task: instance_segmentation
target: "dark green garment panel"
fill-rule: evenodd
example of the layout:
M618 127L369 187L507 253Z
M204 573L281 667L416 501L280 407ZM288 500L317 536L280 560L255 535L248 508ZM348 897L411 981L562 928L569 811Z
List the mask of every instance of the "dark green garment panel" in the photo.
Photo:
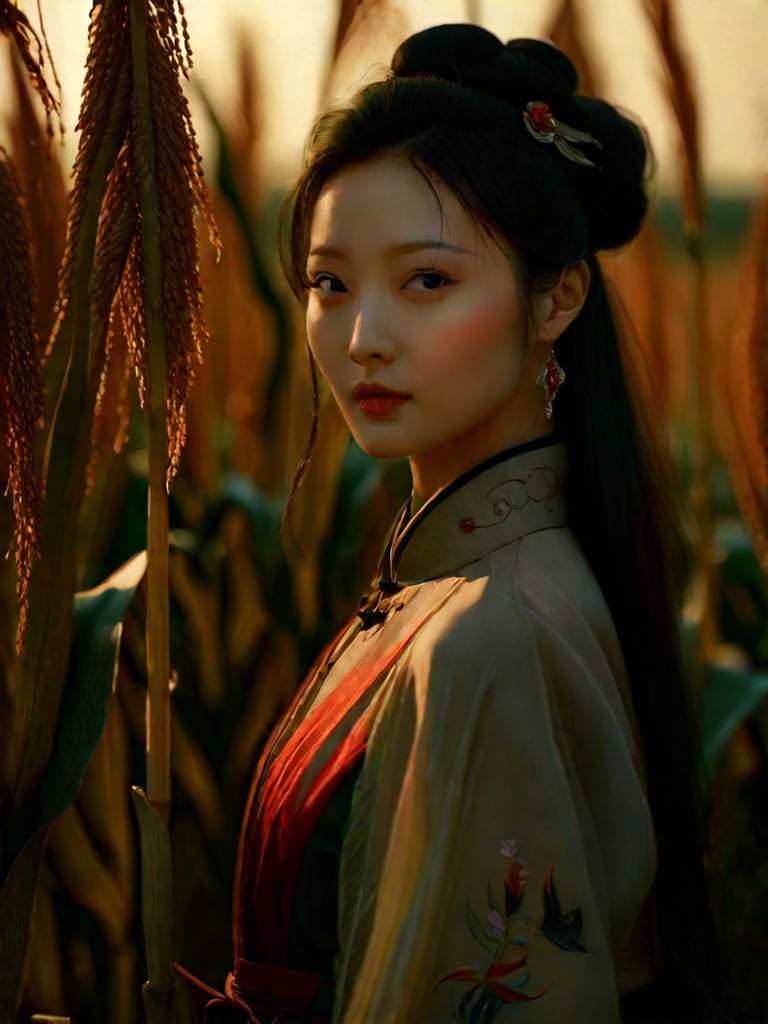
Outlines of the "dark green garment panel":
M337 932L339 875L341 849L351 810L353 796L363 762L362 756L351 768L331 797L308 841L300 866L291 914L288 942L288 967L320 975L330 979L335 976L334 961L340 949Z

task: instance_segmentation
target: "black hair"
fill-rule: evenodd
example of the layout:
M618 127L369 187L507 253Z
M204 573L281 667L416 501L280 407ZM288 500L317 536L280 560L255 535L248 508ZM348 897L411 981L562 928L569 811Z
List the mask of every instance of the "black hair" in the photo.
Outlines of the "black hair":
M570 522L606 598L621 642L645 753L649 801L655 825L659 864L653 893L667 1012L698 1023L728 1020L723 1007L727 988L708 898L699 778L699 756L680 651L678 621L684 574L682 550L670 474L660 446L629 389L616 326L596 253L625 245L637 235L647 211L647 174L651 158L643 130L609 103L576 95L577 75L571 62L552 44L522 38L505 44L476 25L449 25L423 31L408 39L395 54L390 77L363 89L348 106L321 115L309 139L305 169L283 206L290 223L289 250L280 254L286 276L297 295L305 295L308 236L313 206L328 179L345 168L395 156L408 161L422 174L446 184L480 225L509 242L529 294L551 286L562 268L586 260L592 275L583 310L557 341L557 355L567 377L555 403L556 427L569 446L570 487L567 493ZM530 101L544 102L558 121L599 141L599 145L574 143L594 166L573 160L527 131L523 114ZM309 456L307 450L294 483L294 492Z

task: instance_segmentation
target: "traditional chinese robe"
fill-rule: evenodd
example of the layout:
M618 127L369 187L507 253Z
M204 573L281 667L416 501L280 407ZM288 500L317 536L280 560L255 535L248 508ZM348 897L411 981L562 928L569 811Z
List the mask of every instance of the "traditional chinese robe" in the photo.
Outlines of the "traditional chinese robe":
M563 492L566 446L547 438L491 458L438 493L410 519L406 508L384 555L380 589L326 652L282 720L259 768L244 822L235 908L236 969L229 981L229 998L249 1005L257 1018L360 1024L439 1024L523 1020L528 1024L612 1024L620 1020L619 995L647 984L653 973L649 893L655 873L655 845L628 685L617 636L599 587L569 527Z

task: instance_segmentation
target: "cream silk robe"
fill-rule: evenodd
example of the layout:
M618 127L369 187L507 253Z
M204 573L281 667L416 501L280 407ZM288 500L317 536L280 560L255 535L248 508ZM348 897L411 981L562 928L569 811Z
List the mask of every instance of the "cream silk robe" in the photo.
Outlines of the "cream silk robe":
M441 1024L519 1020L528 1024L613 1024L620 1020L618 996L652 980L649 896L655 870L655 846L628 686L619 644L604 598L568 525L563 494L565 445L543 441L489 460L439 493L409 521L402 515L384 558L385 593L369 628L349 627L336 644L323 682L299 699L288 727L341 705L336 724L307 767L299 788L305 794L350 730L365 724L365 755L342 848L339 914L340 950L333 1024ZM339 705L351 678L359 682Z

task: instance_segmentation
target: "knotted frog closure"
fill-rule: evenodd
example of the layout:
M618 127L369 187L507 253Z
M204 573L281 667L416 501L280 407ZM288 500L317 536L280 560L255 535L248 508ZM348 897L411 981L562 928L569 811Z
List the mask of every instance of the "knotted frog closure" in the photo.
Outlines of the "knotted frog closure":
M361 621L361 629L364 631L383 623L392 610L398 610L403 606L402 602L398 602L396 596L401 589L401 585L385 579L380 579L372 592L361 599L357 614Z

